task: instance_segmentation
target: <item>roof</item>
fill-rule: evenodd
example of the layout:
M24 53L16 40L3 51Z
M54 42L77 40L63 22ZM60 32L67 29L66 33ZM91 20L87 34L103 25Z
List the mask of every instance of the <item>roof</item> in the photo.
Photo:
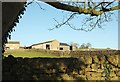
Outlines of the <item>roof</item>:
M18 41L8 41L7 44L20 44L20 42Z
M31 45L33 46L41 44L48 43L49 43L57 40L49 40L51 41L47 41L35 44Z
M66 43L60 43L60 46L70 46Z

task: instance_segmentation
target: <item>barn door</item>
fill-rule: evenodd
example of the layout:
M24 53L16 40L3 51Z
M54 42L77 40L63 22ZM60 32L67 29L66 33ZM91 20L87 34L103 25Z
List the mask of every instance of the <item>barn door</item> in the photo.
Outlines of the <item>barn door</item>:
M50 50L50 45L46 44L46 49Z

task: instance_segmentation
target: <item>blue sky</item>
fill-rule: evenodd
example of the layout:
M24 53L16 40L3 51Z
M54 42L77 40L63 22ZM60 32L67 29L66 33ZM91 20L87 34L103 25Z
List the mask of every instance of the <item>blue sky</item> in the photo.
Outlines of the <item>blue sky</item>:
M60 22L62 21L63 17L64 16L68 15L68 12L64 12L61 10L55 9L55 8L48 5L44 3L40 3L41 7L45 9L45 10L40 9L40 8L35 2L27 7L27 11L25 11L25 13L22 17L22 19L20 19L20 23L16 25L18 26L16 27L15 28L15 32L12 32L11 36L12 34L11 40L14 41L20 41L21 46L27 46L32 45L32 44L41 42L55 39L60 40L58 41L68 43L73 42L77 43L81 45L82 43L86 43L90 42L94 48L108 48L118 49L118 21L116 21L115 16L113 16L113 20L111 22L107 23L103 26L104 29L97 28L89 32L79 31L74 30L67 26L64 26L58 29L53 29L55 30L50 31L47 29L54 28L56 23L53 19L54 18ZM86 15L81 15L71 23L79 27L81 24L82 26L81 19ZM117 16L117 11L115 11L115 12Z

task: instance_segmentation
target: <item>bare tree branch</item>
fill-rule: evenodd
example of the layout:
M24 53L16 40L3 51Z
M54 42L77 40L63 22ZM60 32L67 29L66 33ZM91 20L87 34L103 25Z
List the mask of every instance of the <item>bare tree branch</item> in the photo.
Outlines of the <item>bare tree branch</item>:
M97 7L105 2L102 2L97 5L93 8L89 8L91 7L84 9L86 8L72 6L70 5L65 4L58 2L45 2L48 4L58 9L69 11L74 12L78 12L80 14L90 14L92 16L97 16L103 14L105 12L107 12L120 9L120 4L118 5L107 9L107 11L103 10L97 11L96 8Z
M59 24L59 22L58 21L54 19L57 23L58 24L54 27L57 28L59 28L64 25L68 23L68 21L69 21L76 15L74 14L78 14L79 13L75 13L71 14L67 20ZM48 30L53 30L54 28L52 28Z

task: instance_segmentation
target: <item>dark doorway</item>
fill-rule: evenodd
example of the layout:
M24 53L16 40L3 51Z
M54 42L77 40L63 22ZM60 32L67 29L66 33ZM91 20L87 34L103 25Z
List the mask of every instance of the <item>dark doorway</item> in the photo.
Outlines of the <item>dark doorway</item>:
M73 50L73 48L74 47L70 46L70 50Z
M50 50L50 45L46 44L46 49Z
M60 50L63 50L63 48L60 48Z

